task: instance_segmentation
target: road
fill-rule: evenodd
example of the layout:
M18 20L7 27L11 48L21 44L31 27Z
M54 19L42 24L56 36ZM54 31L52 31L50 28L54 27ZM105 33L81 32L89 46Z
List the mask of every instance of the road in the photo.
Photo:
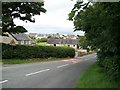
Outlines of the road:
M51 61L47 62L33 63L26 64L14 65L3 65L2 70L2 81L1 79L0 84L2 84L2 88L75 88L76 84L76 82L79 78L79 77L85 70L86 69L92 64L96 61L96 54L91 54L86 56L85 56L67 60Z

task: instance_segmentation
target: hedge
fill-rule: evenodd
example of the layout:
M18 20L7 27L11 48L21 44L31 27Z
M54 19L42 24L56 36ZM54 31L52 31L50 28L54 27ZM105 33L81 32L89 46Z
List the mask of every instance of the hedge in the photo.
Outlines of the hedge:
M5 59L22 59L37 58L47 58L52 57L61 58L70 57L74 57L75 55L75 50L73 48L67 47L62 47L46 46L26 46L22 45L12 46L4 44L2 44L2 58Z
M110 52L106 52L102 50L101 50L97 52L97 56L98 56L97 62L99 66L103 67L103 68L107 74L110 78L111 79L115 80L116 81L120 82L120 57L116 55L113 54L115 53Z

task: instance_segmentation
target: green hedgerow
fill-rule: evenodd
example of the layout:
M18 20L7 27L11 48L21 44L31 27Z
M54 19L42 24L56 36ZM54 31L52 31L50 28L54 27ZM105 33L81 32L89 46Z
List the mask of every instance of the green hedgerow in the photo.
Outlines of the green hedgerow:
M46 46L28 46L20 45L12 46L4 44L2 44L2 58L5 59L21 59L36 58L46 58L53 57L58 58L73 57L75 56L75 50L73 48L67 47L62 47Z

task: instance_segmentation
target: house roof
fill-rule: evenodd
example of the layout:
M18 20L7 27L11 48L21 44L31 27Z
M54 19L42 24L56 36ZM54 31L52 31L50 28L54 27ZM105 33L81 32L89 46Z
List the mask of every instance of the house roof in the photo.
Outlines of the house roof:
M16 40L21 41L31 41L32 40L28 35L21 33L17 34L11 34Z
M78 44L78 40L76 39L50 39L46 42L49 44L64 44L77 45Z

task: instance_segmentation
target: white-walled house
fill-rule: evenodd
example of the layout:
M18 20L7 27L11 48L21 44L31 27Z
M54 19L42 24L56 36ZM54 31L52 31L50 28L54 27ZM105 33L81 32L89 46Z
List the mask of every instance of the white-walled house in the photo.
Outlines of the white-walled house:
M78 40L76 39L50 39L47 41L47 45L60 46L65 46L68 45L66 46L71 47L77 49L78 47Z
M35 43L36 42L32 40L28 35L22 33L16 34L6 33L5 32L6 36L0 36L0 43L3 43L13 45L18 45L16 44L21 45L34 45Z

